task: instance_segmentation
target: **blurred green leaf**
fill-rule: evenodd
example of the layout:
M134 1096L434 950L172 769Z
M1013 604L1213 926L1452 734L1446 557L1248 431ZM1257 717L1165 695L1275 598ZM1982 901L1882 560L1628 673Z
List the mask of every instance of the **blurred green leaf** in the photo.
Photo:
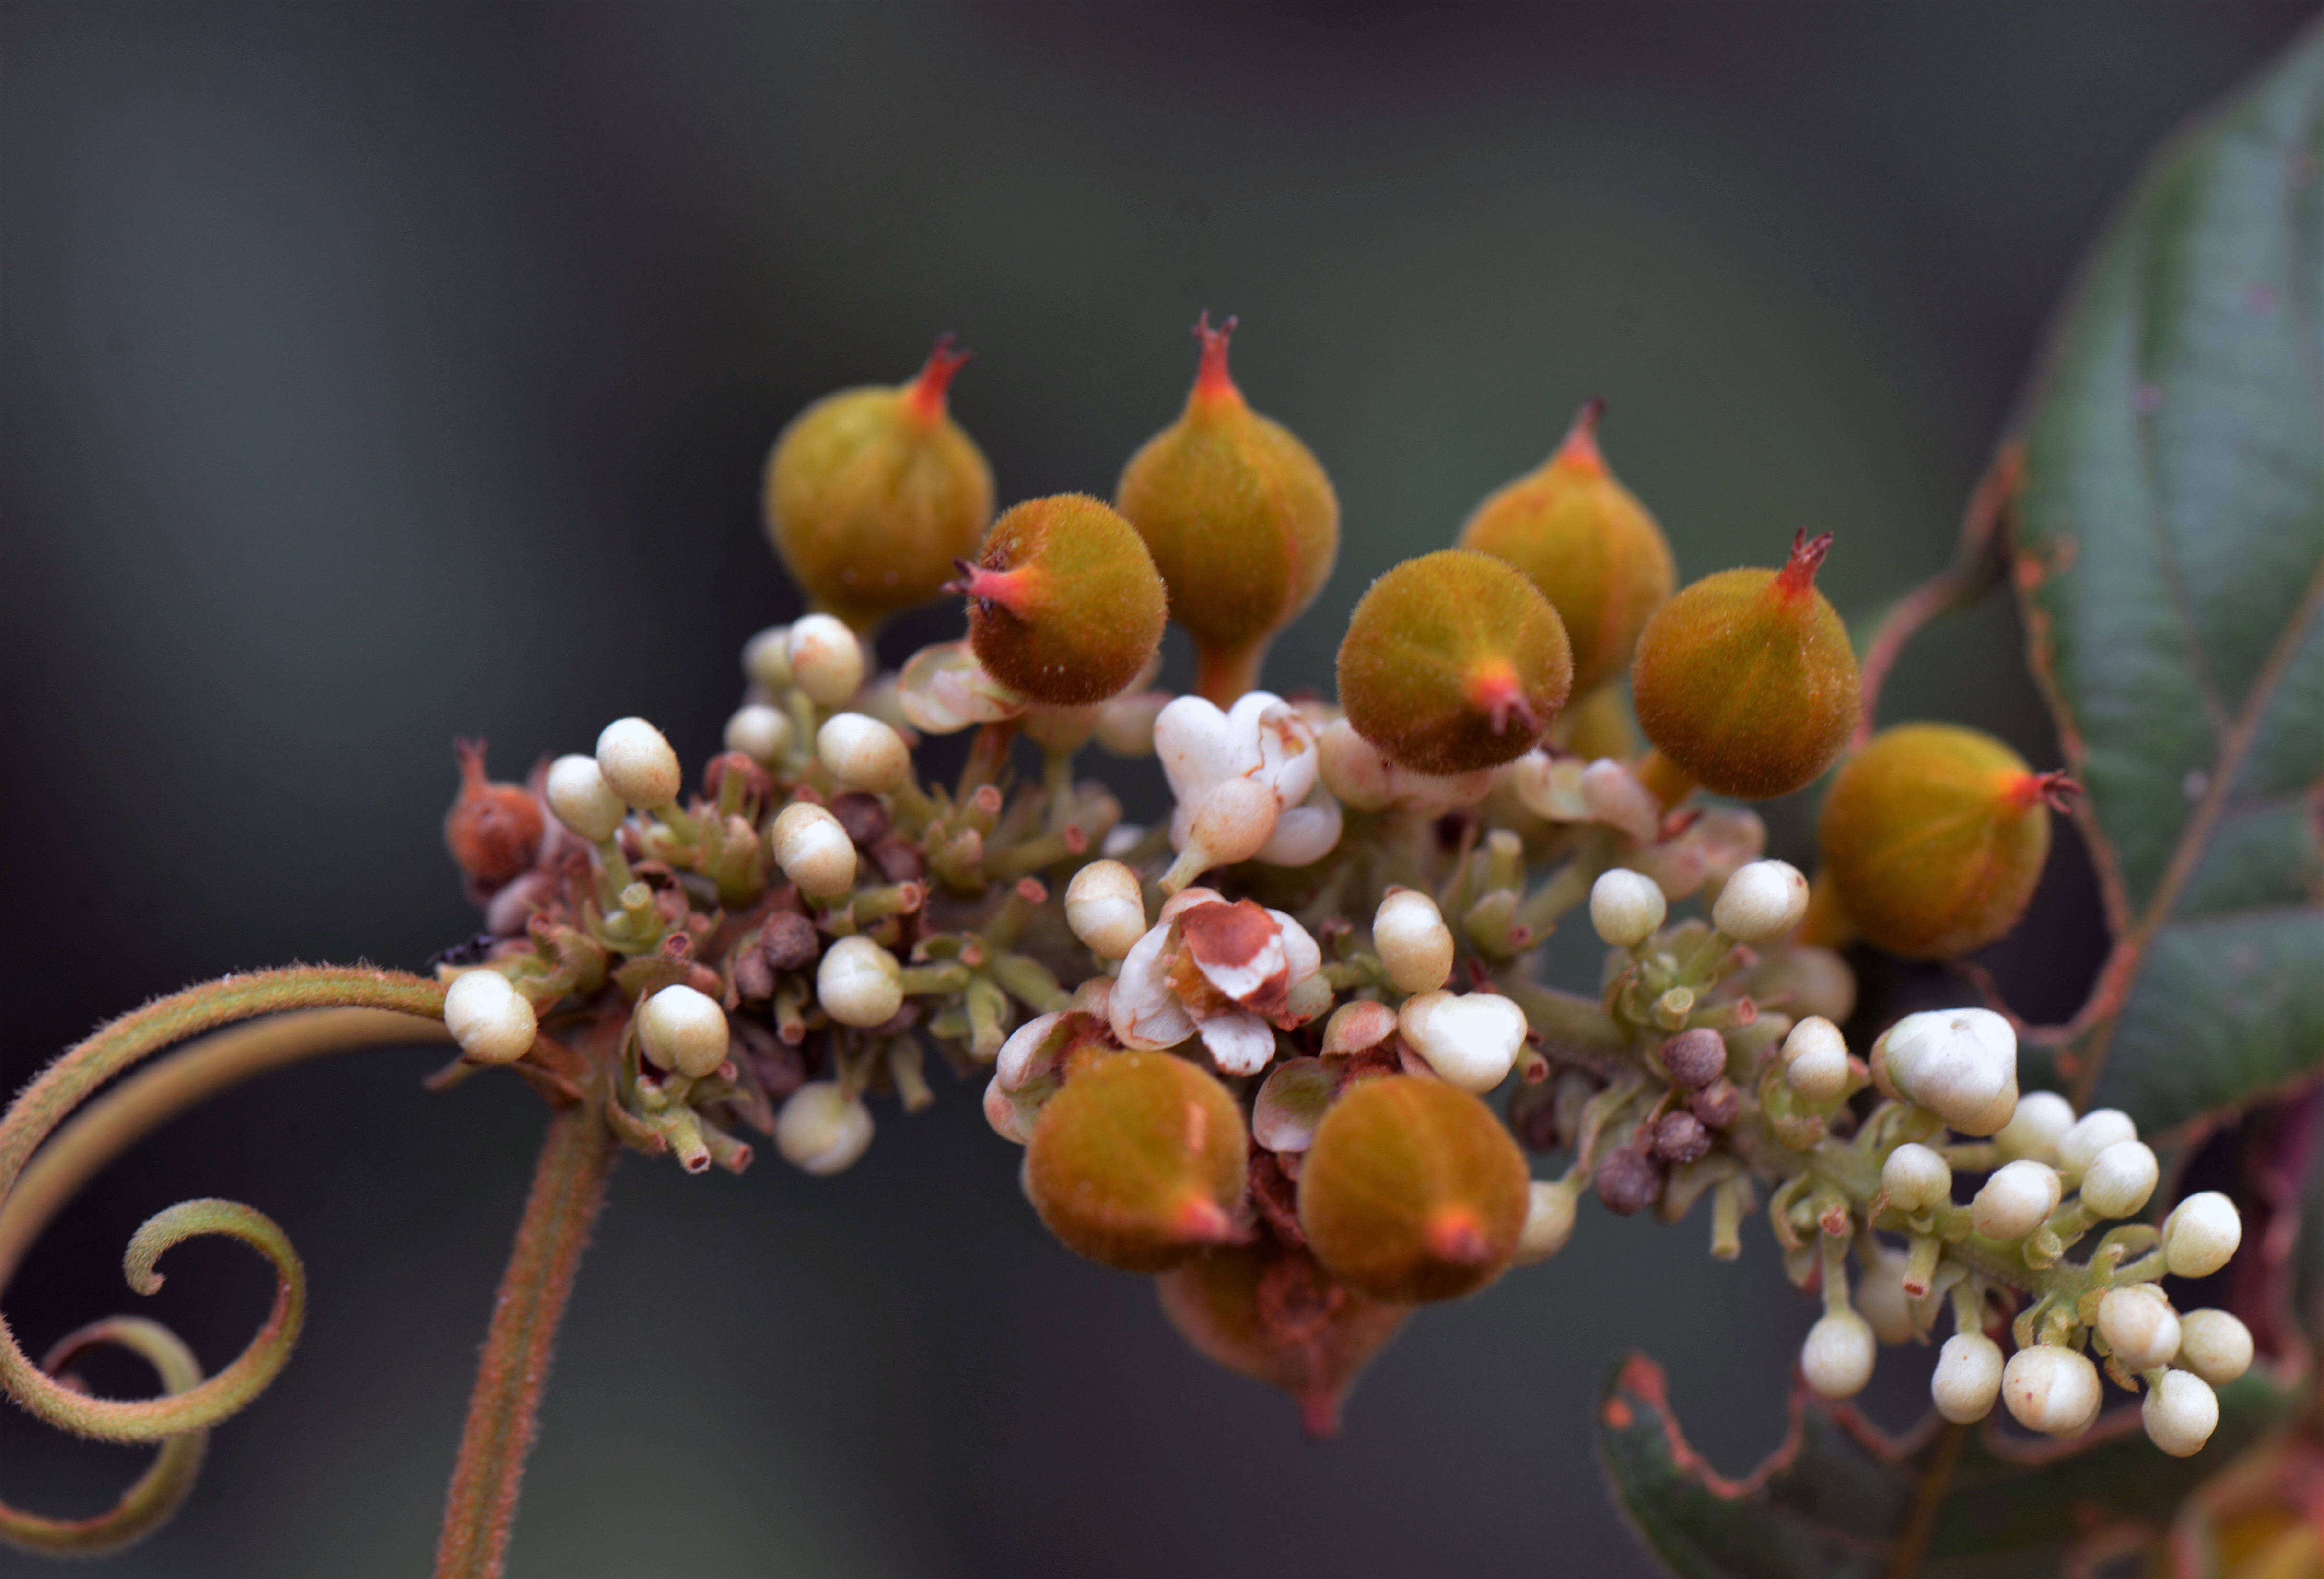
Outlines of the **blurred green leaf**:
M1795 1395L1789 1433L1780 1449L1743 1481L1720 1476L1690 1448L1668 1405L1661 1367L1633 1354L1614 1376L1599 1409L1599 1452L1619 1504L1644 1541L1675 1573L1696 1579L1877 1579L1886 1574L1925 1474L1947 1440L1935 1419L1903 1441L1889 1440L1849 1408ZM1963 1436L1929 1539L1923 1573L1932 1579L2010 1579L2055 1574L2076 1551L2151 1537L2181 1499L2297 1406L2297 1397L2256 1371L2220 1390L2221 1424L2204 1453L2188 1460L2167 1457L2146 1441L2135 1408L2116 1408L2088 1436L2061 1444L2002 1436L1991 1422Z
M2022 485L2012 524L2017 587L2034 666L2055 714L2070 767L2089 792L2081 825L2094 850L2117 947L2080 1039L2059 1066L2091 1103L2125 1108L2144 1127L2163 1129L2250 1101L2324 1065L2324 32L2313 32L2240 97L2164 150L2086 264L2022 428Z

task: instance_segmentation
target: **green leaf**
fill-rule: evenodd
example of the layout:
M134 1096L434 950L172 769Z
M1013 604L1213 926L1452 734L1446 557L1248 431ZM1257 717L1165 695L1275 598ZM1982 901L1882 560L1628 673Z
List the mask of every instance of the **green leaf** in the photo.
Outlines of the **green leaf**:
M1936 1419L1901 1441L1887 1438L1849 1408L1795 1394L1784 1444L1745 1480L1721 1477L1689 1447L1667 1402L1662 1369L1635 1353L1620 1366L1601 1400L1599 1452L1617 1498L1641 1538L1675 1573L1694 1579L1879 1579L1886 1573L1928 1471L1949 1440ZM2221 1423L2205 1451L2189 1460L2168 1457L2145 1440L2135 1407L2114 1409L2087 1436L2061 1444L2002 1435L1994 1420L1951 1439L1958 1452L1930 1533L1923 1572L1930 1579L2006 1579L2057 1574L2070 1556L2116 1540L2133 1545L2158 1532L2157 1519L2299 1404L2299 1395L2256 1371L2220 1390Z
M2313 32L2239 98L2164 151L2086 265L2022 429L2022 483L2012 522L2014 565L2034 665L2055 713L2070 769L2089 792L2081 825L2094 850L2118 946L2080 1040L2059 1062L2089 1102L2125 1108L2144 1126L2161 1130L2246 1103L2324 1064L2324 32Z

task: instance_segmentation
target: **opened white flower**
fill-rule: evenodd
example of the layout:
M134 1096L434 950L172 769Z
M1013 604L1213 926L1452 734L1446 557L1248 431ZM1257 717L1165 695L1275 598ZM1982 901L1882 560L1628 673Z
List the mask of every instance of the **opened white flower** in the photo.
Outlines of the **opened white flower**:
M1161 919L1129 951L1110 994L1107 1014L1116 1037L1128 1048L1170 1048L1197 1035L1222 1073L1250 1075L1266 1067L1276 1052L1275 1028L1302 1024L1329 1005L1331 993L1320 976L1322 956L1317 943L1292 917L1246 900L1230 904L1212 889L1188 889L1164 905Z
M1154 745L1176 799L1170 839L1181 856L1160 882L1165 891L1175 891L1208 868L1255 858L1273 864L1303 865L1320 858L1336 844L1342 822L1339 805L1319 784L1315 734L1312 722L1296 708L1268 692L1247 693L1226 713L1199 697L1181 697L1164 707L1155 720Z

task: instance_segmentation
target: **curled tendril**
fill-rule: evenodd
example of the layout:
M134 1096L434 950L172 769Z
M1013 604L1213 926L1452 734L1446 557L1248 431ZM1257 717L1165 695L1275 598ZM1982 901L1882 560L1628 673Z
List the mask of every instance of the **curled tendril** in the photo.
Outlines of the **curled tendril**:
M106 1555L133 1544L168 1522L189 1494L206 1454L208 1432L197 1429L168 1439L143 1474L124 1492L116 1505L101 1515L81 1519L55 1519L0 1507L0 1537L21 1548L52 1556ZM201 1367L187 1346L165 1326L143 1317L117 1316L86 1325L60 1341L42 1361L43 1371L59 1377L86 1351L109 1343L136 1354L153 1368L164 1395L183 1394L202 1382Z
M276 1271L277 1293L269 1318L238 1357L207 1381L182 1343L156 1323L120 1317L77 1332L48 1365L35 1366L0 1316L0 1389L34 1417L85 1436L117 1442L165 1442L163 1453L111 1513L86 1521L53 1520L0 1505L0 1539L37 1550L95 1552L123 1545L156 1528L181 1501L201 1459L206 1430L253 1401L285 1364L303 1321L306 1283L297 1256L279 1226L249 1206L211 1198L180 1203L146 1222L128 1246L124 1270L133 1288L150 1295L163 1280L154 1263L169 1249L190 1237L217 1233L242 1241L266 1257ZM438 983L405 974L361 968L292 967L222 979L164 998L113 1021L54 1061L19 1094L0 1122L0 1279L40 1225L97 1166L167 1113L271 1062L284 1062L291 1041L304 1053L385 1039L377 1032L292 1038L254 1056L216 1059L192 1081L131 1083L98 1106L114 1110L83 1136L78 1124L67 1139L84 1142L38 1176L27 1210L12 1213L10 1198L36 1148L100 1086L171 1043L234 1021L294 1010L347 1007L383 1010L440 1021L444 991ZM51 1370L97 1341L121 1344L153 1363L164 1384L161 1397L135 1401L92 1399L57 1380Z

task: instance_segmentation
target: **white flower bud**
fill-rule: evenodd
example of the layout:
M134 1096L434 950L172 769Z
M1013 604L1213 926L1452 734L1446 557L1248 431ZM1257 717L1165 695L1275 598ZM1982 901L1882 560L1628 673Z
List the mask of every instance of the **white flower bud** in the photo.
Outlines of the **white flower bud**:
M641 1050L653 1067L699 1079L712 1074L725 1061L730 1030L724 1012L717 1002L697 990L685 985L671 985L654 993L639 1007L636 1022Z
M1577 1191L1560 1182L1537 1179L1531 1182L1527 1212L1513 1259L1514 1265L1536 1264L1556 1254L1569 1242L1577 1219Z
M788 627L785 652L796 686L820 706L835 706L847 701L862 687L866 667L864 655L855 635L844 623L830 615L818 614L806 616Z
M2070 1436L2084 1431L2095 1418L2103 1399L2098 1371L2086 1356L2071 1349L2052 1345L2040 1345L2017 1351L2004 1370L2002 1396L2012 1416L2026 1428L2056 1436Z
M1801 1348L1800 1364L1809 1386L1825 1399L1839 1399L1853 1397L1868 1383L1877 1356L1877 1341L1870 1325L1852 1310L1827 1313L1812 1326Z
M910 754L901 736L890 725L860 713L844 712L828 718L817 732L816 749L821 764L848 789L878 794L892 790L903 783L910 771Z
M2138 1212L2151 1197L2159 1180L2159 1162L2152 1150L2139 1141L2126 1140L2108 1147L2092 1162L2080 1182L2080 1200L2103 1219L2127 1217Z
M1420 994L1443 989L1452 974L1455 941L1435 902L1427 894L1407 888L1390 892L1377 909L1372 928L1375 947L1392 983L1401 991Z
M569 753L554 761L546 780L546 797L555 816L576 835L595 844L612 837L626 813L625 804L606 781L594 757Z
M1652 878L1629 869L1615 867L1600 874L1591 887L1589 910L1593 928L1602 940L1612 946L1635 947L1661 926L1667 913L1667 898Z
M825 807L799 800L784 807L772 826L770 843L775 860L788 880L811 897L828 898L849 892L855 881L856 854L853 844L835 817Z
M1985 1009L1963 1008L1909 1014L1889 1029L1875 1045L1874 1058L1884 1067L1888 1084L1904 1098L1937 1114L1951 1127L1968 1135L1988 1136L2004 1127L2017 1106L2015 1035L2006 1018Z
M824 953L816 972L817 1001L835 1020L845 1025L866 1028L881 1024L893 1017L902 1006L903 997L900 966L892 954L871 938L856 936L838 939Z
M2065 1097L2051 1092L2033 1092L2020 1096L2008 1123L1993 1138L2004 1159L2025 1159L2056 1164L2058 1142L2075 1122L2074 1111Z
M1902 1344L1914 1340L1920 1334L1903 1285L1908 1260L1903 1251L1885 1245L1878 1247L1873 1264L1863 1270L1854 1288L1854 1305L1881 1343Z
M1943 1344L1931 1382L1932 1396L1941 1417L1955 1424L1969 1424L1985 1418L1998 1398L2004 1376L2004 1357L1998 1344L1981 1334L1957 1334Z
M1779 1056L1786 1082L1796 1095L1813 1103L1837 1100L1846 1088L1849 1076L1848 1049L1840 1031L1828 1019L1812 1016L1798 1022L1786 1036Z
M2063 1189L2059 1174L2046 1164L2023 1159L2006 1164L1993 1173L1974 1196L1970 1208L1972 1222L1978 1233L1997 1240L2018 1239L2038 1228L2059 1205Z
M1406 1001L1398 1014L1398 1030L1405 1041L1447 1083L1479 1094L1493 1090L1507 1077L1526 1039L1527 1025L1523 1011L1509 998L1490 993L1459 994L1441 991L1419 994Z
M1268 842L1283 807L1273 790L1255 779L1230 777L1204 793L1190 813L1184 848L1200 852L1207 866L1225 865L1249 859Z
M790 718L778 708L761 704L750 704L737 710L728 720L724 730L724 743L729 751L738 752L762 764L772 764L789 749L794 732Z
M2206 1191L2186 1197L2169 1214L2162 1232L2167 1268L2175 1276L2192 1278L2209 1277L2227 1265L2240 1246L2241 1221L2233 1201L2220 1192Z
M788 627L774 626L761 630L746 642L742 650L742 669L747 679L770 697L779 696L794 683L788 654Z
M2189 1457L2200 1451L2218 1427L2219 1411L2216 1394L2202 1379L2183 1370L2167 1371L2148 1390L2140 1410L2146 1433L2156 1446L2174 1457Z
M2067 1175L2079 1175L2088 1169L2101 1153L2116 1144L2138 1139L2135 1122L2120 1110L2102 1109L2089 1113L2070 1127L2058 1141L2058 1168Z
M1109 858L1081 867L1068 884L1065 900L1065 919L1075 937L1102 958L1121 959L1146 932L1148 925L1139 878L1126 864Z
M596 743L595 760L607 785L631 808L648 810L669 805L677 799L684 780L677 754L662 734L646 720L633 716L615 720L603 730Z
M2244 1375L2254 1357L2254 1343L2247 1326L2234 1315L2218 1308L2201 1308L2184 1314L2180 1319L2180 1340L2175 1362L2215 1387L2226 1385Z
M777 1114L774 1137L778 1151L788 1161L810 1175L826 1176L841 1172L861 1158L872 1140L874 1122L867 1107L860 1100L845 1097L835 1082L807 1082L791 1094Z
M2115 1356L2131 1371L2142 1371L2171 1362L2180 1348L2181 1323L2160 1288L2151 1284L2132 1284L2108 1289L2100 1300L2097 1318L2097 1330Z
M1777 859L1754 861L1738 868L1722 887L1712 908L1712 921L1720 931L1742 943L1755 943L1786 934L1796 928L1805 915L1809 896L1808 882L1797 869Z
M1882 1187L1892 1205L1905 1214L1917 1214L1950 1197L1952 1172L1945 1159L1932 1149L1915 1142L1905 1142L1892 1151L1883 1167Z
M486 967L469 970L456 977L447 989L443 1013L444 1022L466 1057L484 1064L508 1064L521 1058L530 1048L537 1030L537 1012L501 972Z

